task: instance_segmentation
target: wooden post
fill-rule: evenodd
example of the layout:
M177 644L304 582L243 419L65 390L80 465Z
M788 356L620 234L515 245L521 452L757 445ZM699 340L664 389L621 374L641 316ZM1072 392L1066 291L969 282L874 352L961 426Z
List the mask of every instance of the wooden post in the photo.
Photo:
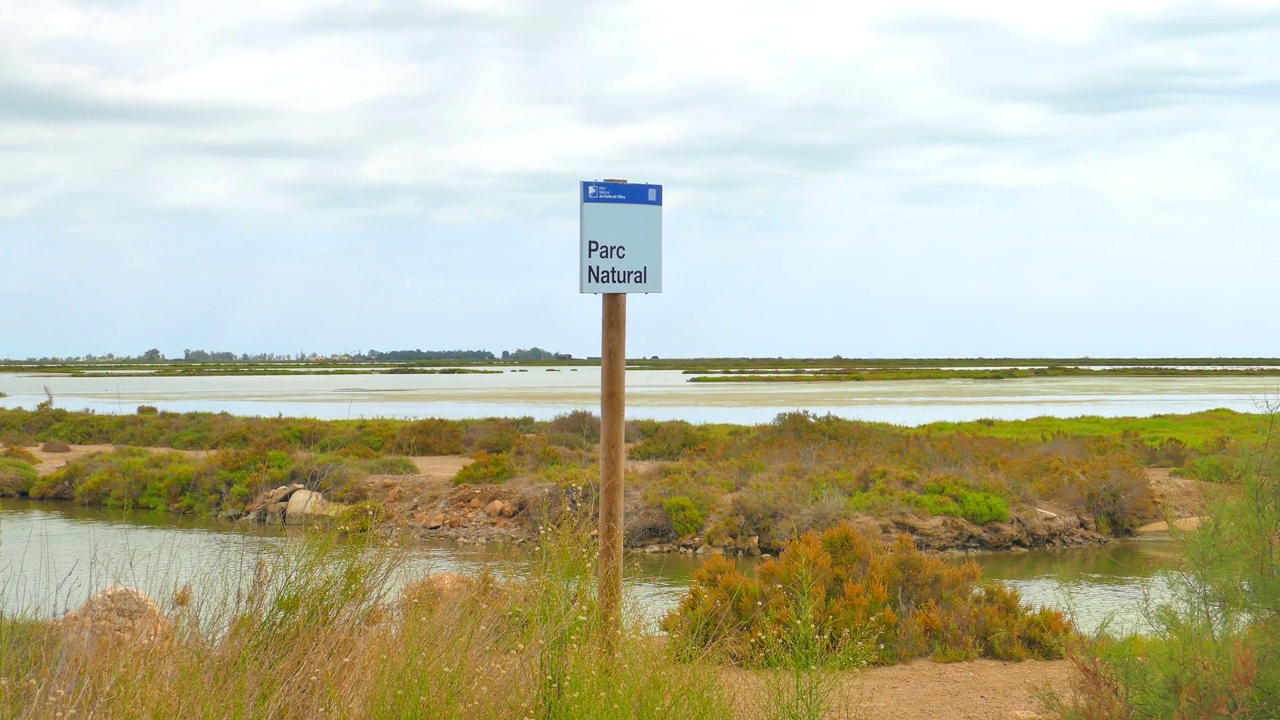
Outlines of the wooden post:
M613 649L621 632L623 524L625 446L625 385L626 293L607 293L602 295L601 429L601 473L599 527L599 596L606 646Z

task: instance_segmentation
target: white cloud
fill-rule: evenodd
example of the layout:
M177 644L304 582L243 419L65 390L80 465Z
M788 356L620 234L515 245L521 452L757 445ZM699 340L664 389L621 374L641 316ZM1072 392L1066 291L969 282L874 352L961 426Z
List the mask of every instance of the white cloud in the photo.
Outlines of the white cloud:
M884 304L909 322L868 321L879 354L1125 353L1138 346L1199 353L1257 352L1258 337L1242 335L1221 348L1166 329L1136 340L1134 325L1107 317L1108 308L1162 293L1162 277L1177 279L1184 309L1210 317L1267 300L1258 257L1273 259L1280 124L1280 11L1270 4L1083 1L1070 3L568 2L227 2L205 5L168 0L16 0L0 5L0 237L13 263L37 245L139 238L162 244L175 234L199 243L254 238L241 253L261 266L283 261L273 247L321 236L353 251L377 241L372 260L390 263L417 244L433 250L418 270L421 283L456 286L473 317L490 319L493 346L531 325L583 351L580 337L554 321L505 320L501 303L522 292L550 299L561 264L550 251L573 253L573 181L607 174L668 184L668 258L735 268L729 276L688 274L653 306L673 323L693 306L715 309L696 333L651 329L654 352L858 353L827 328L840 313L805 322L805 307ZM988 315L1006 309L1015 294L1019 308L1089 330L1066 337L1052 328L971 334L1003 347L962 346L953 325L930 312L940 304ZM495 258L467 246L448 264L429 261L457 242L508 248L496 267L517 273L488 295L467 287L490 287ZM246 292L242 326L247 334L294 301ZM203 271L228 278L241 269L227 253L212 253ZM782 302L754 286L776 277L794 287ZM368 333L397 337L389 320L374 320ZM745 324L730 316L737 307L759 318ZM430 302L430 296L402 291L395 299ZM471 334L464 321L448 324L449 332ZM322 325L305 331L321 345ZM1229 287L1199 287L1197 276ZM42 337L22 340L35 353Z

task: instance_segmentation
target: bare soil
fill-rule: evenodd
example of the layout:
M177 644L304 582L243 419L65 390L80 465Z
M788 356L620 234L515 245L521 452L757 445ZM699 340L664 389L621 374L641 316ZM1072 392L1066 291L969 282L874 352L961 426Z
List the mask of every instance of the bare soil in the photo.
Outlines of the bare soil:
M828 718L872 720L1030 720L1042 717L1039 698L1042 691L1051 690L1065 696L1069 693L1072 665L1067 661L1006 662L983 660L955 663L937 663L930 660L918 660L898 665L874 668L838 677ZM745 719L765 716L769 703L769 675L759 672L727 667L722 673L722 681L730 695L737 699L737 717Z
M1154 500L1161 513L1176 519L1202 516L1205 512L1208 495L1223 486L1189 478L1173 476L1168 468L1148 468L1146 474Z

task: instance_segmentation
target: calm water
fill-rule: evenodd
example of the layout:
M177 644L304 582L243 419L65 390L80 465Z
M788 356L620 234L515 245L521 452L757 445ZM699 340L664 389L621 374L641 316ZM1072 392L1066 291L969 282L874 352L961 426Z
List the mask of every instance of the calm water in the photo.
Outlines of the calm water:
M92 591L118 583L143 589L159 598L171 597L174 590L190 582L197 593L227 594L246 581L256 560L289 551L290 539L277 531L246 532L230 524L149 512L122 512L6 499L0 509L0 598L7 610L42 615L58 614L81 603ZM1169 542L1141 541L1104 548L1030 552L1014 555L978 555L987 575L1017 587L1028 601L1071 610L1085 629L1093 629L1105 616L1115 615L1118 629L1141 630L1141 601L1159 571L1175 561ZM645 618L653 622L676 604L700 560L688 555L639 555L632 557L626 580L629 595ZM405 548L405 571L408 578L441 571L474 573L486 567L503 576L521 572L518 551L419 543ZM753 563L743 560L744 569L751 571Z
M942 420L1021 419L1045 415L1066 417L1083 415L1128 416L1192 412L1221 407L1255 412L1259 400L1280 395L1280 379L1263 377L1197 377L1149 378L1107 377L1031 378L996 381L962 380L811 383L688 383L689 376L676 371L631 371L627 373L628 415L634 418L683 419L695 422L759 423L769 421L780 412L801 409L859 419L913 425ZM599 407L599 368L505 368L501 374L445 375L294 375L247 377L127 377L81 378L0 373L0 406L34 408L49 387L59 407L131 414L142 403L173 411L224 411L240 415L315 417L325 419L367 417L445 417L532 416L543 419L575 409Z

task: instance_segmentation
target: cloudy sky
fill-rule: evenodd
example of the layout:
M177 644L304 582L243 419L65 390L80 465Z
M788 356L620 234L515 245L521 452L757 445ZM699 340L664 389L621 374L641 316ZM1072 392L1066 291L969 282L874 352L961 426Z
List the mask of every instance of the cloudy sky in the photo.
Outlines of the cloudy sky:
M664 294L630 298L629 354L672 356L1237 356L1280 355L1280 5L1093 0L1058 2L567 1L2 0L0 24L0 358L200 348L255 352L542 347L583 355L598 354L600 299L578 294L577 180L616 177L664 184Z

